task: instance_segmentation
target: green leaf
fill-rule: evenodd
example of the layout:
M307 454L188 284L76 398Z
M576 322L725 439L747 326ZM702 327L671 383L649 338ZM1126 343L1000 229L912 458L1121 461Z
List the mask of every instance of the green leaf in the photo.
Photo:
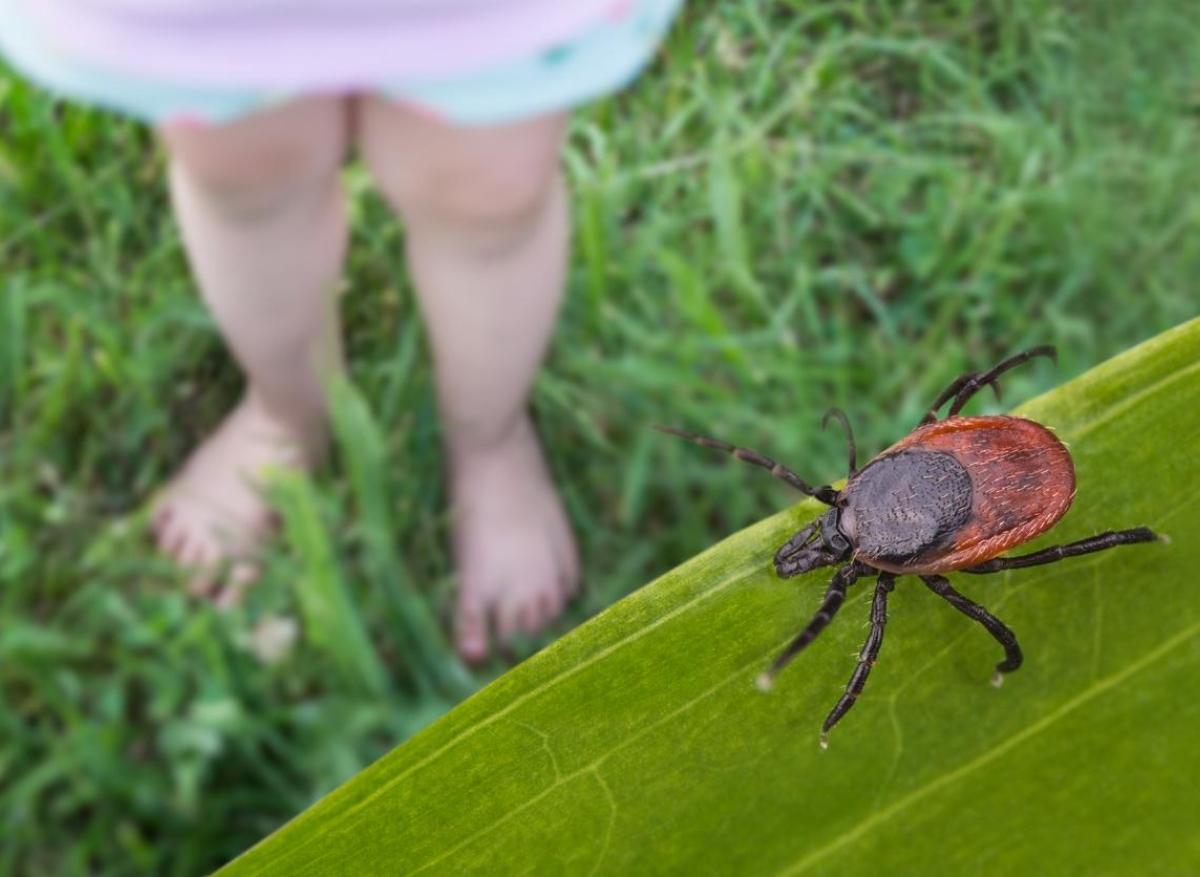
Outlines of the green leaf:
M297 578L296 588L308 638L330 657L341 673L346 686L384 698L390 690L387 673L372 646L366 627L343 581L336 562L327 529L323 524L317 496L308 477L295 472L281 471L270 474L270 490L282 519L283 529L289 543L302 559L303 574Z
M835 873L1160 873L1200 859L1199 746L1200 606L1195 571L1200 565L1195 452L1200 443L1200 321L1192 321L1119 357L1020 409L1057 430L1075 455L1080 490L1073 510L1038 546L1077 539L1105 529L1147 525L1174 538L995 576L952 576L958 587L1005 618L1021 638L1027 664L998 690L986 684L1000 650L990 636L911 579L901 579L891 601L887 638L865 695L820 751L818 726L846 682L865 632L871 588L858 585L827 632L787 670L769 696L755 690L754 676L816 609L829 571L782 582L769 570L773 549L819 510L808 501L738 533L617 604L511 672L341 787L226 868L227 875L422 873ZM745 478L767 477L747 467Z
M417 588L394 543L393 535L397 528L389 512L387 498L390 478L386 467L382 435L361 394L344 377L330 381L331 420L353 490L361 523L358 536L363 548L363 566L374 586L385 595L389 619L411 673L426 696L437 693L460 697L471 691L471 682L443 635L429 606Z

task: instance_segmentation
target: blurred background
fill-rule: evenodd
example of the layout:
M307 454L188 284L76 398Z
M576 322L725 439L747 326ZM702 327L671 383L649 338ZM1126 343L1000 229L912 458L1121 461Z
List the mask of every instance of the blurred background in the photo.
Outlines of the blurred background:
M1051 0L931 2L693 0L651 69L630 91L576 113L566 159L574 190L575 252L567 307L535 396L537 418L583 549L586 591L560 633L731 532L796 500L767 475L650 430L657 421L711 433L777 455L813 481L841 478L845 463L840 432L819 430L821 412L834 403L848 410L866 457L903 435L952 376L1039 342L1058 345L1060 364L1040 362L1007 378L1004 403L982 397L981 409L1002 410L1200 312L1200 7L1164 0L1111 4ZM401 231L356 165L346 168L355 228L343 299L354 389L339 394L337 454L311 479L284 482L275 496L285 530L247 604L226 614L184 597L177 573L154 556L143 529L144 502L239 395L239 380L194 292L165 198L162 154L144 128L110 115L64 104L0 71L0 873L197 874L232 857L506 668L503 659L472 675L457 666L443 636L453 596L437 424L427 350L402 261ZM522 644L516 660L549 640Z

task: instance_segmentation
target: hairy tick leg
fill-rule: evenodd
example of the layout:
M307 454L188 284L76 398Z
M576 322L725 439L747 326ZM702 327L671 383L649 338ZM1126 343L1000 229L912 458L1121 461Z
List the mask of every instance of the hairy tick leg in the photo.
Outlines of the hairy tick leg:
M780 463L754 450L736 446L720 440L662 425L654 425L656 430L679 437L698 445L723 451L740 460L768 470L771 475L787 483L801 492L831 506L837 502L838 492L828 485L816 487L811 486L792 470Z
M853 706L864 688L868 677L877 659L883 641L887 617L887 596L894 589L895 575L884 571L878 578L870 615L871 630L858 656L858 663L841 697L823 723L820 742L822 749L827 748L829 732Z
M852 563L838 570L831 581L821 605L809 623L774 660L766 671L759 677L758 684L760 689L768 691L775 676L820 634L836 614L844 601L846 590L862 573L864 569L858 564Z
M980 623L1003 647L1005 652L1005 659L996 665L996 673L1001 675L1012 672L1019 668L1023 661L1023 655L1014 633L1000 620L983 607L970 600L954 589L945 577L937 575L923 575L919 576L929 588L965 615ZM994 676L991 684L998 685Z
M1025 555L997 558L975 566L963 569L964 573L981 574L1053 563L1063 559L1104 550L1122 545L1162 540L1150 528L1140 527L1121 531L1110 531L1075 542L1051 547Z

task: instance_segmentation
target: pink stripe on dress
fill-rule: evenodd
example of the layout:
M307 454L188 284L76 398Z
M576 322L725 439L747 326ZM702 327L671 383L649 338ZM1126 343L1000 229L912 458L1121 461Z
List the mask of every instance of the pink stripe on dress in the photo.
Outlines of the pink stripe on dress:
M82 61L127 74L152 77L188 85L294 91L350 90L467 74L528 55L580 35L610 15L615 0L18 0L56 46Z

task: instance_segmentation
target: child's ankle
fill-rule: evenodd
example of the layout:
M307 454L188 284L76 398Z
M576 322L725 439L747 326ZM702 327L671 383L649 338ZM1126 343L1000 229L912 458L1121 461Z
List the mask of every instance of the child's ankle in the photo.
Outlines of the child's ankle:
M476 424L469 425L463 424L446 430L445 444L450 457L455 461L468 460L502 455L527 443L533 435L532 425L527 415L523 413L510 422L499 425L484 426Z
M252 388L248 388L241 403L271 427L291 435L301 443L303 453L311 461L320 456L328 445L330 432L327 407L321 402L289 402L284 404L266 397Z

